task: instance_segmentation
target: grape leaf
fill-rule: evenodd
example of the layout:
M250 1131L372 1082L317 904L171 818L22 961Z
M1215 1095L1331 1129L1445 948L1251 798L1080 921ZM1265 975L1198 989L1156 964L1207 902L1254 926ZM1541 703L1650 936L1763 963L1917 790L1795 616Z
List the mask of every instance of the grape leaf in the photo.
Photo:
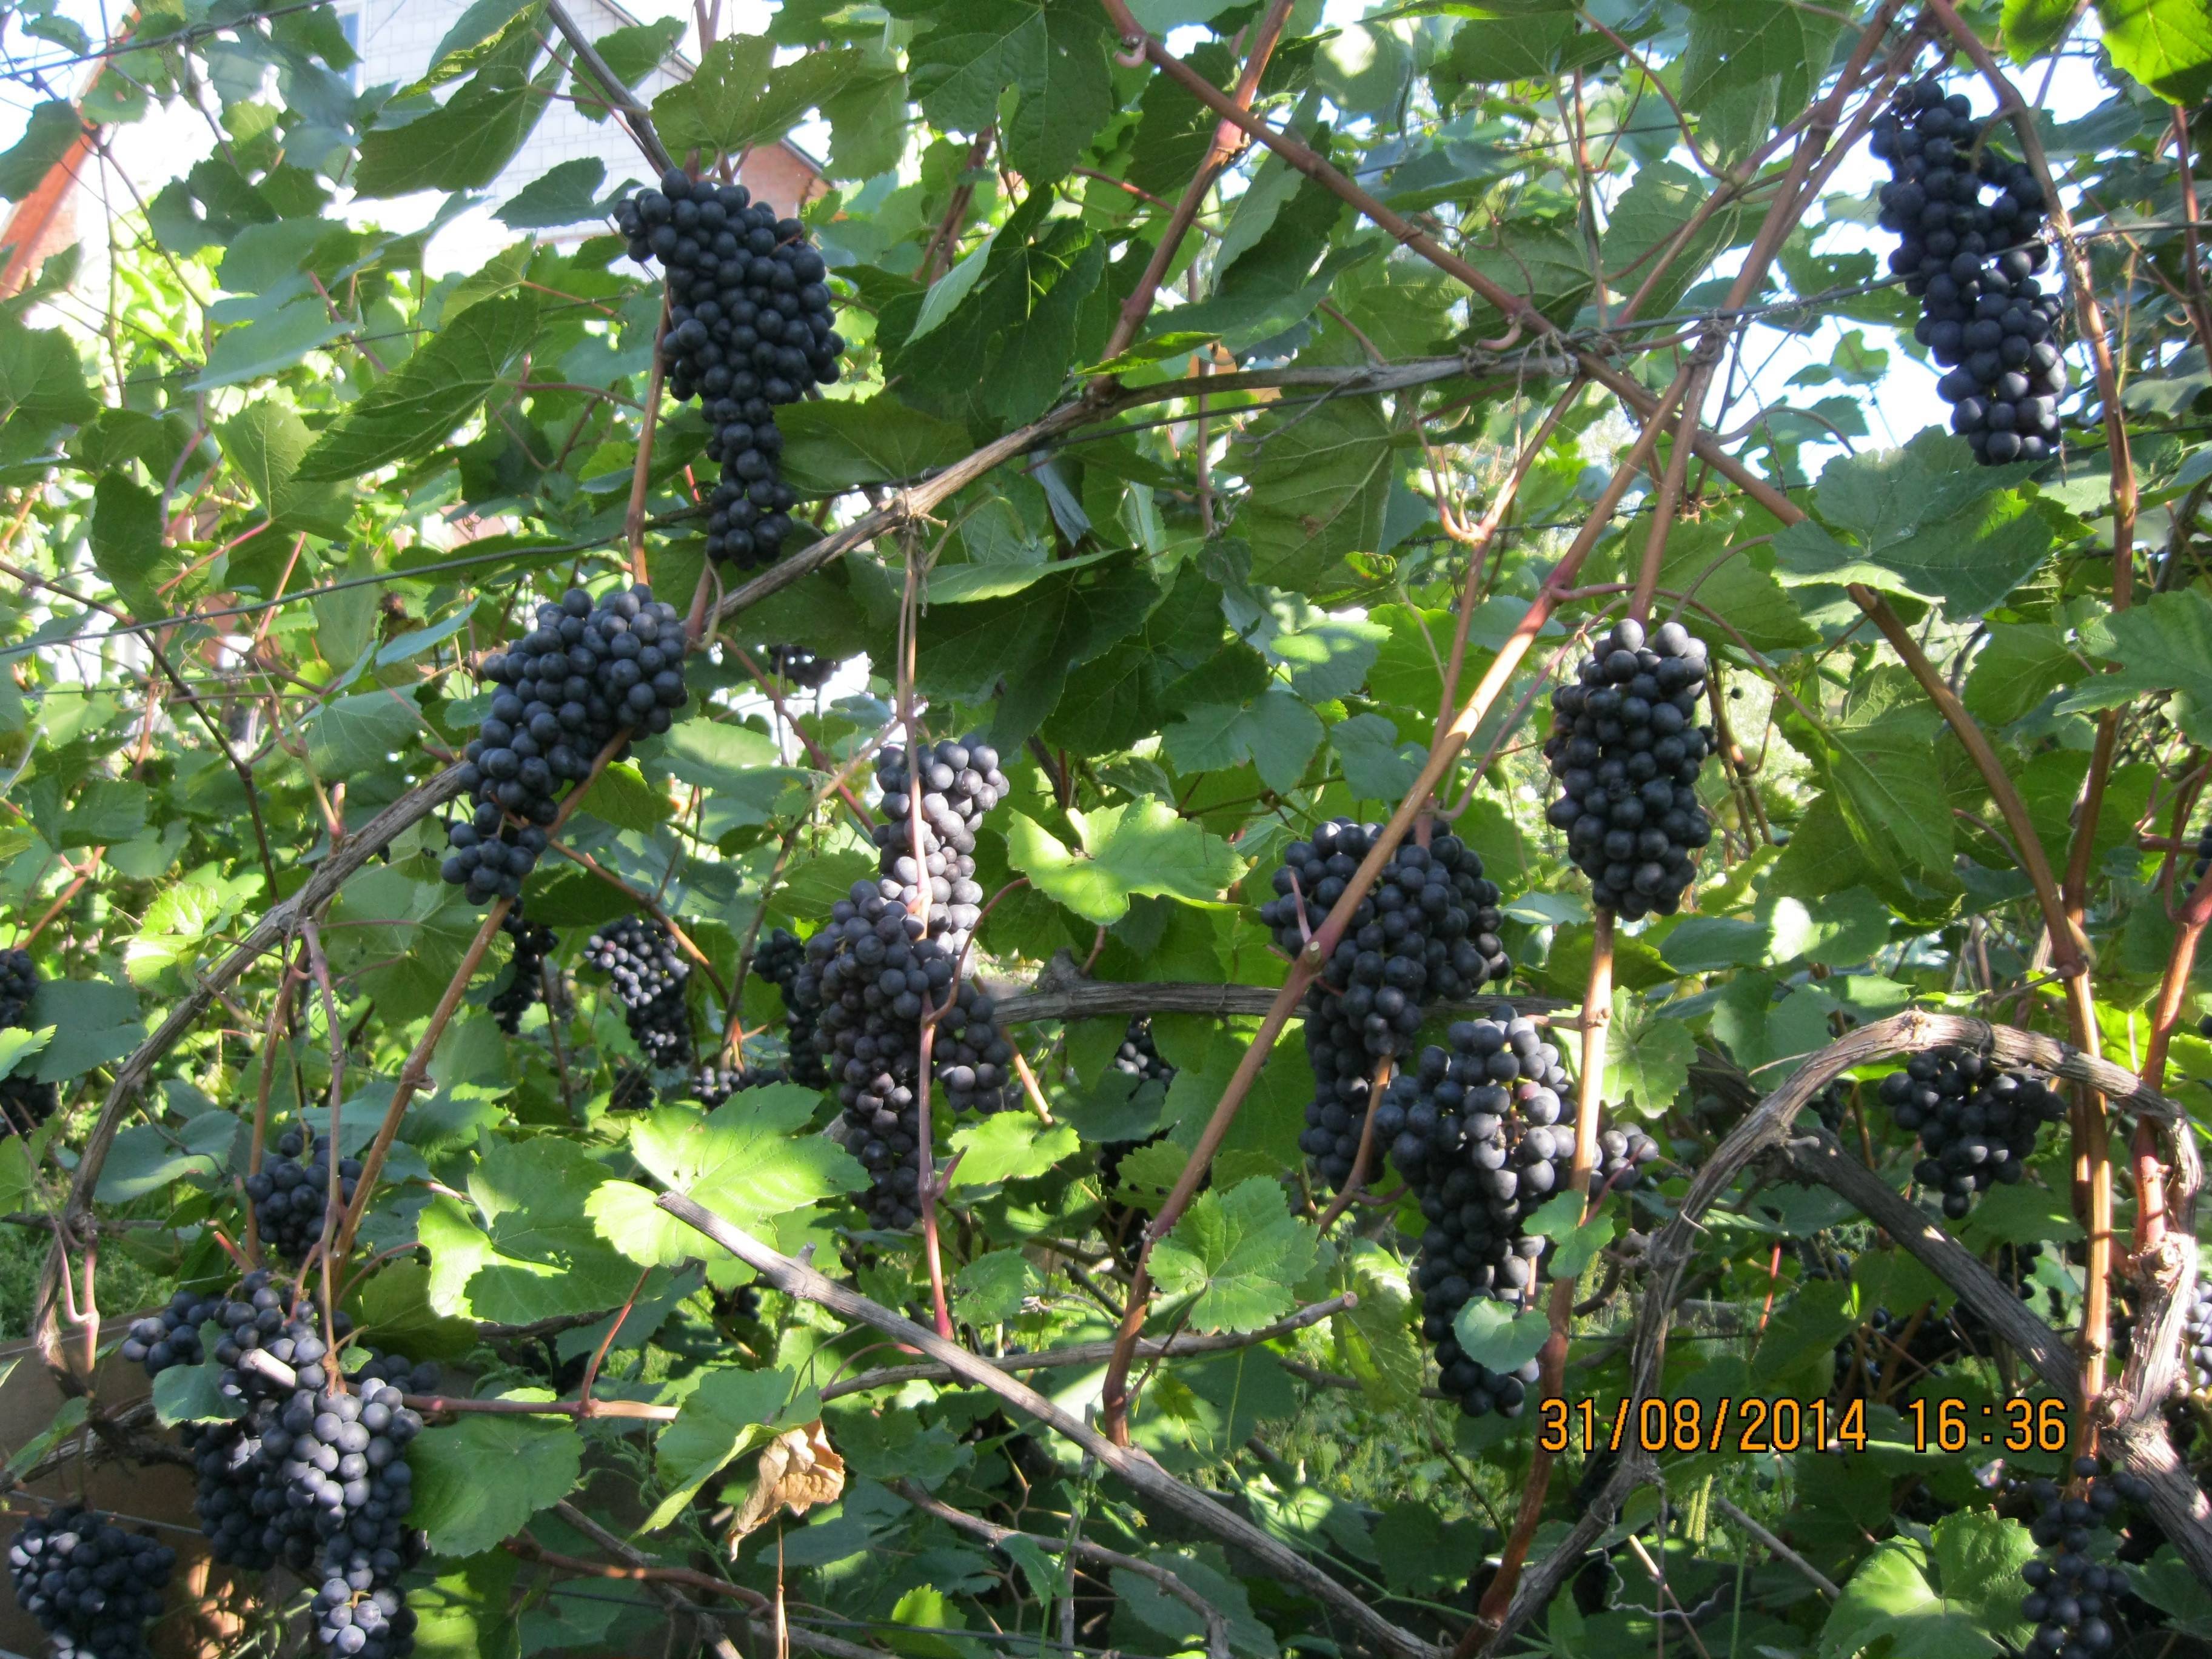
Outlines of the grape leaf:
M582 1440L574 1425L561 1416L465 1413L453 1425L427 1429L409 1444L408 1461L414 1476L409 1522L426 1531L432 1551L443 1557L463 1557L489 1549L521 1530L533 1515L567 1497L581 1474ZM503 1398L550 1399L545 1390L521 1390Z
M1170 1297L1190 1297L1189 1323L1200 1331L1251 1331L1283 1316L1295 1305L1295 1286L1314 1264L1319 1238L1309 1223L1290 1213L1280 1183L1258 1176L1224 1191L1201 1193L1152 1254L1153 1277Z
M1107 926L1127 914L1133 896L1175 897L1194 902L1212 902L1243 874L1248 864L1198 823L1181 817L1164 803L1147 799L1083 812L1071 809L1066 815L1081 838L1081 854L1073 853L1029 816L1016 814L1006 829L1008 859L1012 867L1029 876L1034 886L1090 921Z

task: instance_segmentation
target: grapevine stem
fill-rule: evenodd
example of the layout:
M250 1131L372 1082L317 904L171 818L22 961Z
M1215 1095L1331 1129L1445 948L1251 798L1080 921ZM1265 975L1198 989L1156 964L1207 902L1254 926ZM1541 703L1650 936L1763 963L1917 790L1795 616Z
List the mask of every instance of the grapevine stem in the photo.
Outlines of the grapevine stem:
M672 298L664 284L663 302L654 337L647 397L641 415L638 446L625 520L625 534L633 580L641 585L648 581L644 547L645 511L655 434L663 397L665 374L664 344L671 315Z
M1352 1168L1341 1189L1316 1222L1316 1231L1324 1234L1354 1200L1364 1184L1373 1147L1376 1112L1391 1078L1393 1060L1387 1056L1378 1060L1370 1084L1370 1093Z

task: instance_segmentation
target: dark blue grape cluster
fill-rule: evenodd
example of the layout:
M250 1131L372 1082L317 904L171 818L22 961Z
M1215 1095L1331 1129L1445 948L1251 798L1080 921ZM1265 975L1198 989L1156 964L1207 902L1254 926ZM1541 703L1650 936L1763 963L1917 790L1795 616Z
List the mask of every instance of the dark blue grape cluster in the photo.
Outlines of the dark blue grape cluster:
M330 1166L327 1157L319 1152L314 1135L296 1126L285 1130L276 1142L277 1156L267 1161L260 1170L245 1178L245 1190L253 1207L258 1237L264 1248L282 1261L298 1267L319 1240L329 1206ZM338 1160L340 1210L353 1201L362 1166L357 1158L344 1158Z
M1543 750L1562 792L1547 811L1547 822L1567 833L1570 857L1591 880L1593 903L1629 920L1674 914L1694 877L1697 851L1710 843L1713 826L1696 799L1701 766L1716 744L1711 731L1695 723L1708 672L1707 647L1677 623L1668 622L1649 634L1632 618L1622 618L1582 664L1575 680L1553 692L1554 726Z
M662 349L669 395L680 402L699 398L708 422L708 455L723 471L710 502L706 550L710 558L746 567L773 563L799 532L789 515L797 498L780 476L782 441L773 411L839 378L843 342L836 332L825 264L796 219L781 219L739 185L714 185L672 169L659 184L617 205L614 215L635 260L659 260L665 270L671 306Z
M1948 96L1931 76L1901 88L1892 110L1875 118L1869 148L1888 164L1893 179L1881 188L1881 223L1902 239L1888 264L1923 304L1915 336L1946 370L1937 391L1953 407L1952 424L1984 465L2041 460L2057 453L2061 441L2057 404L2069 381L2057 339L2063 310L2058 296L2044 293L2036 274L2048 260L2041 237L2050 204L2032 167L1996 154L1964 94Z
M688 698L684 673L687 641L682 617L641 584L595 603L584 588L570 588L559 603L538 606L535 628L507 649L483 659L478 678L500 688L476 738L466 745L462 791L476 803L472 817L450 826L443 878L465 888L472 904L520 896L521 884L544 851L563 788L589 776L599 753L617 738L665 732Z
M0 1078L0 1134L27 1135L51 1116L58 1105L58 1085L20 1074ZM0 1029L29 1029L29 1009L40 981L33 958L27 950L14 949L0 952Z
M2212 1389L2212 1285L2200 1276L2192 1285L2190 1307L2185 1319L2184 1345L2190 1389L2200 1392Z
M819 690L834 674L838 665L836 659L821 656L801 646L777 643L764 647L769 671L795 685L809 690Z
M501 921L501 929L514 943L508 975L493 993L486 1004L499 1028L508 1036L516 1035L524 1015L532 1007L547 1000L545 963L557 947L559 939L554 930L527 920L519 902L509 909Z
M805 1000L801 1000L800 980L806 970L807 947L798 936L780 927L773 929L757 949L750 969L754 975L776 987L786 1009L787 1066L792 1081L810 1088L827 1088L830 1079L817 1030L819 1005L814 999L817 983L810 977Z
M1914 1169L1915 1180L1942 1194L1942 1212L1954 1220L1967 1214L1976 1196L1996 1183L2015 1184L2021 1179L2041 1127L2066 1117L2065 1102L2045 1081L2031 1073L2010 1072L1983 1054L1962 1048L1947 1047L1913 1054L1904 1069L1882 1079L1878 1094L1899 1126L1918 1137L1923 1155Z
M128 1533L108 1517L82 1505L64 1504L46 1514L27 1517L9 1543L8 1558L10 1581L17 1603L51 1637L53 1659L148 1659L147 1626L158 1614L177 1560L176 1551L145 1533Z
M1155 1085L1163 1093L1173 1084L1177 1069L1159 1054L1153 1038L1150 1016L1133 1016L1110 1065L1114 1070L1133 1079L1139 1090ZM1150 1212L1138 1206L1113 1203L1109 1198L1117 1184L1120 1164L1131 1152L1166 1138L1163 1129L1142 1139L1107 1140L1099 1144L1098 1155L1101 1189L1109 1195L1108 1232L1119 1241L1129 1238L1150 1220Z
M2120 1604L2130 1588L2130 1572L2120 1564L2100 1562L2098 1534L2118 1530L2124 1506L2148 1503L2148 1483L2125 1470L2108 1474L2096 1457L2081 1456L2071 1465L2078 1492L2071 1497L2058 1482L2041 1478L2027 1482L2026 1492L2034 1510L2029 1533L2042 1553L2025 1564L2021 1572L2030 1590L2021 1601L2021 1615L2037 1626L2026 1650L2031 1659L2087 1659L2114 1650L2121 1640Z
M623 1009L629 1033L652 1066L665 1069L690 1066L694 1054L694 1042L685 993L691 966L683 958L668 928L658 921L631 915L602 927L587 940L583 954L586 963L608 975Z
M1443 1388L1469 1416L1518 1415L1537 1373L1534 1361L1510 1375L1498 1376L1466 1355L1453 1332L1461 1309L1479 1295L1519 1305L1532 1299L1547 1240L1526 1230L1528 1221L1555 1192L1565 1189L1576 1152L1569 1085L1558 1053L1534 1022L1507 1010L1499 1019L1454 1022L1445 1047L1430 1046L1393 1079L1376 1109L1375 1141L1405 1178L1427 1222L1413 1275L1422 1299L1422 1334L1437 1352ZM1639 1132L1613 1129L1601 1136L1593 1189L1632 1186L1658 1147Z
M404 1525L413 1486L404 1450L423 1425L402 1394L435 1389L437 1371L394 1357L374 1357L346 1377L324 1333L320 1309L293 1283L257 1270L222 1298L179 1297L159 1317L142 1322L123 1349L155 1376L171 1364L202 1363L197 1324L211 1322L222 1330L211 1356L222 1367L217 1390L240 1410L236 1419L186 1425L183 1438L198 1471L196 1511L216 1561L251 1571L283 1565L320 1585L314 1600L319 1647L343 1659L403 1659L412 1651L416 1617L407 1607L400 1579L423 1555L422 1535ZM351 1326L342 1312L330 1321L330 1333L343 1344ZM178 1333L188 1321L195 1332L187 1342Z
M785 1073L780 1068L746 1068L741 1066L708 1064L695 1068L684 1092L710 1109L720 1105L738 1092L786 1081Z
M805 959L786 990L794 1076L804 1081L799 1032L838 1090L844 1112L831 1131L872 1176L860 1200L874 1227L896 1230L918 1219L920 1041L924 1018L933 1020L932 1073L952 1112L996 1112L1006 1105L1013 1050L995 1024L996 1002L958 975L962 958L982 912L974 859L975 826L1010 791L994 749L974 737L939 742L923 753L916 773L904 744L880 750L876 765L885 818L875 827L879 878L856 883L805 945ZM913 787L919 782L921 823L913 824Z
M1418 1034L1429 1003L1464 1000L1512 971L1500 938L1499 890L1484 877L1480 857L1456 837L1445 834L1425 847L1409 841L1397 847L1305 997L1304 1038L1316 1085L1300 1143L1324 1188L1340 1188L1351 1179L1377 1063L1407 1051ZM1272 882L1276 896L1261 904L1258 914L1282 951L1295 957L1343 895L1352 877L1381 836L1381 825L1335 819L1287 848Z

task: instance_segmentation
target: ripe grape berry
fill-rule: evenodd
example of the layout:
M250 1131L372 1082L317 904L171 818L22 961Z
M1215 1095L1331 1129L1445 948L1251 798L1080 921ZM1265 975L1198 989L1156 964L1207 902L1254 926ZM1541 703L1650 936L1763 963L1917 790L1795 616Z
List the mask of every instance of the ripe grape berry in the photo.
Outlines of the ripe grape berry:
M176 1551L146 1534L127 1533L105 1516L81 1505L65 1504L27 1519L10 1540L7 1558L16 1603L51 1636L55 1659L137 1659L150 1654L145 1627L158 1614L177 1559Z
M328 1207L330 1170L326 1155L319 1154L313 1134L296 1127L287 1129L276 1142L277 1155L245 1181L246 1193L253 1207L259 1237L264 1248L285 1263L298 1267L320 1238ZM352 1201L362 1166L357 1158L340 1159L341 1206Z
M1946 96L1932 76L1901 88L1892 110L1875 119L1869 149L1888 164L1893 179L1881 188L1881 223L1902 238L1888 264L1923 304L1915 336L1946 370L1937 391L1953 407L1952 429L1966 437L1982 464L2043 460L2060 447L2057 400L2066 391L2067 374L2056 339L2063 308L2057 296L2045 295L2034 274L2046 263L2048 251L2040 239L2049 205L2033 168L1996 154L1965 95Z
M1553 692L1554 729L1543 750L1562 792L1547 812L1549 823L1567 832L1570 855L1593 883L1593 903L1627 919L1674 913L1694 876L1696 852L1711 841L1711 823L1696 799L1699 771L1716 743L1711 729L1693 723L1707 678L1707 647L1678 623L1668 622L1649 634L1633 619L1623 618L1580 665L1576 681Z
M618 737L665 732L687 700L684 666L687 642L682 617L641 584L596 603L583 588L570 588L559 603L538 606L535 628L504 652L487 655L477 668L480 679L501 688L465 752L462 790L476 802L472 817L449 827L444 879L464 887L472 904L519 896L522 882L545 849L563 785L589 777L598 753Z
M2113 1650L2120 1638L2118 1604L2130 1588L2130 1577L2124 1566L2099 1563L2092 1554L2097 1532L2114 1530L2123 1505L2144 1504L2148 1497L2148 1483L2125 1471L2106 1474L2100 1459L2082 1455L2071 1465L2081 1494L2069 1498L2057 1482L2045 1478L2028 1481L2026 1492L2036 1510L2028 1529L2042 1554L2025 1564L2021 1572L2030 1590L2021 1601L2021 1614L2038 1626L2026 1650L2033 1659L2083 1659Z
M509 975L492 994L487 1005L500 1029L511 1036L518 1032L522 1018L531 1007L546 1000L545 961L557 947L557 935L551 929L527 921L519 904L510 908L501 921L501 928L514 942Z
M708 422L708 455L721 465L722 478L713 493L706 545L709 557L744 567L773 563L796 532L789 514L797 497L780 477L781 438L773 410L838 378L844 343L834 331L826 265L796 219L780 220L742 186L693 180L681 170L670 170L659 184L617 205L614 215L635 260L659 259L665 270L670 306L661 348L669 395L679 402L698 397Z
M2006 1071L1984 1055L1953 1046L1914 1054L1903 1070L1882 1079L1878 1094L1899 1127L1917 1135L1924 1155L1914 1169L1915 1178L1929 1188L1942 1190L1943 1214L1955 1220L1966 1215L1976 1195L1996 1182L2018 1183L2041 1126L2065 1117L2064 1101L2034 1074Z
M1445 834L1425 848L1409 842L1396 848L1306 997L1304 1040L1316 1085L1300 1143L1326 1188L1341 1188L1352 1176L1377 1061L1405 1053L1419 1033L1428 1003L1464 1000L1512 971L1499 938L1498 890L1483 876L1480 858L1456 837ZM1289 848L1272 881L1277 896L1261 905L1259 915L1285 952L1295 957L1323 921L1381 835L1381 826L1335 819Z
M1422 1334L1437 1352L1443 1388L1469 1416L1521 1413L1528 1386L1538 1379L1534 1360L1507 1376L1495 1374L1465 1354L1454 1334L1454 1322L1465 1304L1482 1294L1516 1305L1530 1300L1547 1241L1526 1231L1527 1221L1556 1191L1565 1190L1574 1158L1575 1128L1567 1103L1569 1086L1557 1052L1532 1021L1505 1010L1500 1020L1455 1021L1448 1031L1449 1048L1431 1045L1393 1079L1376 1110L1375 1139L1407 1182L1427 1222L1413 1278L1422 1296ZM1592 1185L1630 1187L1658 1147L1638 1132L1614 1130L1601 1136Z
M13 1075L0 1079L0 1136L11 1133L27 1136L52 1115L58 1104L58 1085L41 1083L28 1076ZM0 1029L30 1029L29 1010L40 981L33 959L27 950L17 949L0 951Z
M593 933L585 945L584 962L608 975L623 1006L629 1035L652 1066L666 1069L689 1065L695 1051L685 992L691 969L681 956L668 929L658 921L631 916L620 919Z
M981 915L981 888L975 882L975 826L1010 790L994 749L974 737L938 742L915 764L903 744L880 751L876 762L885 820L875 826L879 879L857 882L805 945L805 959L787 991L794 1076L805 1082L798 1036L803 1029L838 1089L844 1112L831 1131L872 1176L861 1201L873 1227L896 1230L919 1219L920 1042L924 1017L934 1019L931 1069L953 1112L1002 1110L1013 1050L995 1023L995 1002L958 975L963 952ZM913 825L913 787L919 781L921 823Z

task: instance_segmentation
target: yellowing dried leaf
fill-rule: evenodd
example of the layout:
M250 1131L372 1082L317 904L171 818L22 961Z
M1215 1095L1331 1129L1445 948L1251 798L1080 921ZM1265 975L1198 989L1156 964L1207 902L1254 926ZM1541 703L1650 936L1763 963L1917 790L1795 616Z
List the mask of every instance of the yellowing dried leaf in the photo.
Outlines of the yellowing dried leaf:
M760 1454L754 1487L732 1522L727 1540L733 1559L742 1539L767 1522L781 1508L796 1516L814 1506L838 1500L844 1487L845 1465L828 1439L823 1424L819 1419L777 1436Z

